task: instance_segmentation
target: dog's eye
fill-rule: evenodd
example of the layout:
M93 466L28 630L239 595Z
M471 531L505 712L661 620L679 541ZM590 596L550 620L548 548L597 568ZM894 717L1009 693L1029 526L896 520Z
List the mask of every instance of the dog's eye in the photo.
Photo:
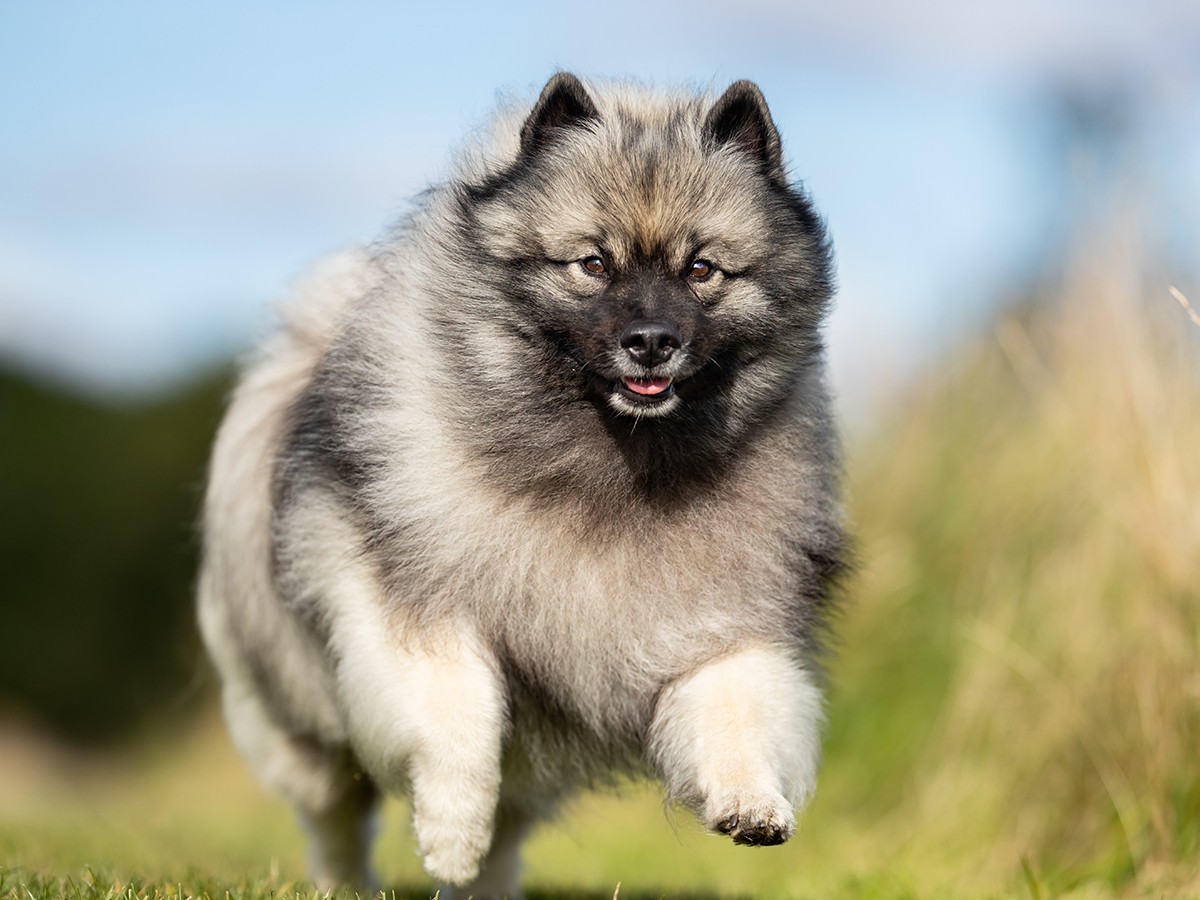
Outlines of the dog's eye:
M581 264L586 271L593 275L602 275L607 274L607 268L606 264L602 258L598 256L592 256L582 259Z
M702 281L706 280L716 271L716 267L707 260L697 259L691 265L688 273L688 277L696 281Z

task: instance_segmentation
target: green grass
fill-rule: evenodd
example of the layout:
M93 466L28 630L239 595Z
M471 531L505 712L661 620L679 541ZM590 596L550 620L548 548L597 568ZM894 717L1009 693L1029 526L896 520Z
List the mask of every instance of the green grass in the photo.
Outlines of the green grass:
M655 788L639 785L619 796L585 796L556 825L537 831L526 852L529 897L622 898L797 898L1200 897L1200 371L1200 333L1169 299L1117 293L1098 281L1077 283L1051 308L1006 319L917 387L878 430L852 447L849 484L860 555L831 673L830 729L820 789L796 839L781 848L739 848L701 831L687 812L665 812ZM286 808L256 789L212 718L106 762L59 759L43 748L0 739L0 888L0 898L308 897L301 837ZM396 898L430 897L400 802L389 804L375 862Z
M300 832L284 805L263 794L251 780L214 719L97 771L75 771L70 781L62 780L62 767L35 754L24 753L19 777L10 758L0 802L0 864L9 866L0 898L54 897L139 896L249 897L312 895L313 887L305 882L304 848ZM823 873L828 841L800 840L780 849L734 847L728 840L703 833L688 812L664 810L657 788L635 784L619 794L585 796L560 822L537 831L526 850L529 897L611 898L619 885L621 899L805 896L903 897L907 888L899 878L839 869L831 880ZM434 887L421 870L402 801L388 801L375 861L387 891L399 898L428 898Z

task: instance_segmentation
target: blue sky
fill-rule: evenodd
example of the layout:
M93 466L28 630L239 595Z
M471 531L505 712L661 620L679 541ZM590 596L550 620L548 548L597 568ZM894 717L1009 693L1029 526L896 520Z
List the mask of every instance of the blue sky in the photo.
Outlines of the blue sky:
M557 67L588 75L722 86L744 76L760 82L780 126L793 171L808 185L835 234L842 289L831 338L839 389L854 402L876 396L984 315L992 302L1049 252L1067 195L1053 157L1053 129L1045 94L1050 84L1124 85L1145 125L1143 168L1159 179L1168 241L1178 247L1200 249L1200 4L1178 0L1015 0L999 5L926 0L904 4L743 2L437 4L437 8L393 3L0 2L0 356L97 392L145 392L243 348L268 325L270 303L321 254L377 235L417 191L439 178L464 132L483 123L500 93L532 94Z

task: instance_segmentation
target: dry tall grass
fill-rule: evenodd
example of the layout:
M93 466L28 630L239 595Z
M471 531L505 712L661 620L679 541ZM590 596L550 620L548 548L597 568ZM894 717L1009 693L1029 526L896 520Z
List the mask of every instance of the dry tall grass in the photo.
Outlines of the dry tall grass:
M1082 268L1069 276L1059 298L1003 317L991 337L964 354L910 400L852 472L855 510L862 536L863 570L844 629L837 717L869 716L879 728L875 766L886 800L859 799L882 816L873 829L898 860L938 867L950 891L1022 885L1032 891L1200 896L1200 331L1162 286L1141 290L1107 265ZM836 752L854 753L873 726L835 723Z

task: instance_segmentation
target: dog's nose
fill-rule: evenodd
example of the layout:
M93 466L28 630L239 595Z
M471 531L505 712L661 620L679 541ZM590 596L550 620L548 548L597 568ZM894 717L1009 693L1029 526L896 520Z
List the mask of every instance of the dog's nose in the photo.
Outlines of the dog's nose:
M620 344L634 361L648 368L668 360L674 352L681 347L682 338L678 328L670 322L638 320L628 324L621 337Z

